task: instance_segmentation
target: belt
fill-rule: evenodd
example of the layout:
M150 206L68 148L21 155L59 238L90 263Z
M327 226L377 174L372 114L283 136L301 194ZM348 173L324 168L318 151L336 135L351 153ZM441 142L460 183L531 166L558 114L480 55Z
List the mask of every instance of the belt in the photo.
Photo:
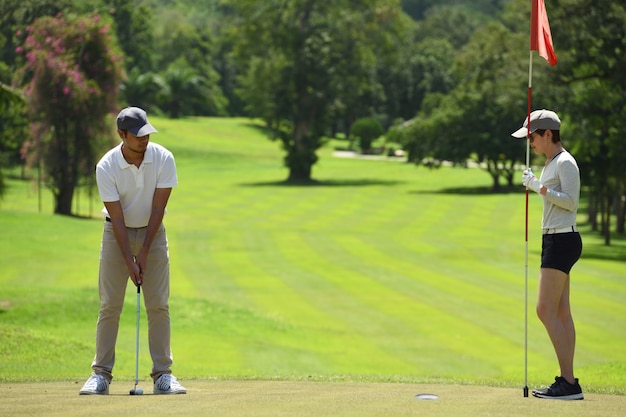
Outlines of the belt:
M129 229L143 229L147 227L148 226L140 227L130 227L126 226L128 230ZM105 221L107 222L111 222L111 219L109 217L105 217Z
M542 230L542 234L546 235L547 234L556 234L567 233L578 232L578 230L576 226L567 226L569 227L555 228L545 228Z

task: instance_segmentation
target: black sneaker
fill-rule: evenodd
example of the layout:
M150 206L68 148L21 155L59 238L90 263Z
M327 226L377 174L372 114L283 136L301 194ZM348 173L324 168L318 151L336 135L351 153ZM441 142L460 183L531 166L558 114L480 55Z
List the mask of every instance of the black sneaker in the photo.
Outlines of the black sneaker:
M533 390L532 394L534 397L546 399L571 400L583 400L584 398L582 390L576 377L574 384L570 384L565 378L559 376L555 378L555 382L548 388L537 390Z

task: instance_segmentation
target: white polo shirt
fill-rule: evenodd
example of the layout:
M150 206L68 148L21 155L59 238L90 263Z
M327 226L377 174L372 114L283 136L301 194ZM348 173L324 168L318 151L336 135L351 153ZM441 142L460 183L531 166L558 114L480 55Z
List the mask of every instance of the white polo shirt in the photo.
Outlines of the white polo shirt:
M139 168L125 160L122 153L121 144L108 151L101 159L96 166L96 177L99 193L103 202L111 202L120 201L124 214L126 227L138 228L147 226L151 213L154 193L156 188L169 188L177 186L177 178L175 161L172 153L162 146L155 143L149 142L142 162ZM108 217L106 207L101 211Z

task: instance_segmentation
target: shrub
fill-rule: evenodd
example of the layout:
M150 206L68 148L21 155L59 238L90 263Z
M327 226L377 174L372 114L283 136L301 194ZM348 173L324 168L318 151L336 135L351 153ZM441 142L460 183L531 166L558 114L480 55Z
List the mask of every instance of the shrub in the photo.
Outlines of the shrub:
M353 123L350 129L350 134L359 141L359 145L363 153L368 152L371 148L373 141L384 134L384 129L380 122L374 118L361 118Z

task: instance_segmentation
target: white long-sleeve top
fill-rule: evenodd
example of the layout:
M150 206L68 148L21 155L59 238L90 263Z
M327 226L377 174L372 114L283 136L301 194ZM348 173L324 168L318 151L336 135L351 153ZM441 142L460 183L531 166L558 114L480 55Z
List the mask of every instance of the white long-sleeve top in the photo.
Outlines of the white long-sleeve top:
M543 169L540 178L540 183L548 189L544 198L544 206L542 220L542 228L547 229L568 227L576 225L576 216L579 202L580 192L580 178L579 169L573 156L565 150L555 156Z

